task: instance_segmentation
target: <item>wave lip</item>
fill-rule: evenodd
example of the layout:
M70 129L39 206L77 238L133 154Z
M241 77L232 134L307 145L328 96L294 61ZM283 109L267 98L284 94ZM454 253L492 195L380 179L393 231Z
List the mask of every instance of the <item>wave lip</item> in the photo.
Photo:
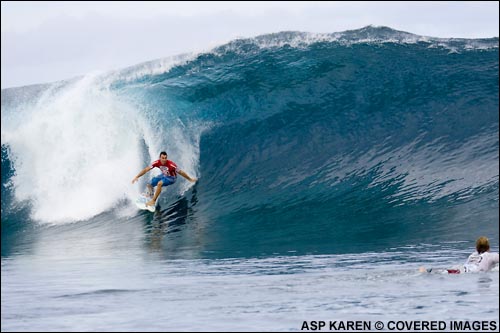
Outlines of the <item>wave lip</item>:
M498 37L477 39L455 38L442 38L418 35L407 32L395 30L384 26L375 26L371 25L360 29L350 30L332 33L314 33L294 31L285 31L277 33L267 34L251 38L238 39L229 43L216 48L212 51L216 54L222 54L229 51L242 51L242 45L247 44L251 44L259 48L279 48L287 46L296 48L307 47L314 43L338 43L343 45L368 44L382 44L386 43L409 44L425 43L429 48L438 47L445 48L454 51L481 50L499 48L499 42Z

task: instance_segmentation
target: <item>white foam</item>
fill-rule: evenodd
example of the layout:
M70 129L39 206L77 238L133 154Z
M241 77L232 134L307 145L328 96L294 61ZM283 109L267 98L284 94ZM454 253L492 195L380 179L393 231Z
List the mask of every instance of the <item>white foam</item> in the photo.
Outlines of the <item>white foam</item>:
M32 214L34 219L54 223L86 219L109 209L121 199L135 195L135 190L129 185L133 177L142 166L140 162L141 151L140 138L144 136L146 123L131 105L119 100L108 90L96 83L96 76L87 76L56 91L51 90L45 93L36 104L27 107L15 116L16 120L2 126L2 142L10 146L10 157L15 167L15 174L12 179L15 197L19 201L30 200L33 207Z
M119 96L108 88L110 81L103 79L102 73L85 76L64 85L56 85L37 98L37 102L22 103L4 119L10 120L2 122L2 143L9 146L9 158L14 163L15 174L11 179L16 202L29 201L32 207L32 218L47 223L62 223L88 219L125 202L133 202L147 180L158 171L153 171L142 178L140 184L131 184L133 177L152 161L157 159L160 151L167 150L170 158L191 176L196 177L199 157L199 139L206 126L198 123L182 124L173 111L159 114L141 101L129 96ZM189 182L183 181L168 191L168 196L182 194L193 184ZM144 147L149 155L144 162ZM169 126L162 126L162 121L166 122Z
M145 76L151 75L151 76L165 73L175 66L182 65L194 59L199 54L195 53L186 53L180 55L158 59L142 63L126 68L108 72L101 77L102 82L105 84L109 84L118 81L128 82L139 79Z
M361 29L331 33L318 33L287 31L276 33L263 35L252 38L238 39L214 49L212 53L219 54L229 51L238 53L242 52L246 49L240 47L241 43L252 44L261 49L276 48L287 46L295 48L305 48L314 43L327 42L336 42L342 45L369 44L383 44L387 43L400 44L408 44L427 43L429 48L442 48L457 51L484 50L499 47L498 43L498 39L476 39L454 38L441 38L417 35L402 31L398 31L386 27L368 26Z

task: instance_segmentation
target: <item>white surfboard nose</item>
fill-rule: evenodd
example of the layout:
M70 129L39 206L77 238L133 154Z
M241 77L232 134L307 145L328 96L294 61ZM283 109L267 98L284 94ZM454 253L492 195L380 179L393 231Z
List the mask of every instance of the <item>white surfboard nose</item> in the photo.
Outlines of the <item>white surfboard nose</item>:
M149 199L142 195L140 195L135 202L136 205L139 209L144 210L149 210L150 212L154 212L156 208L155 205L146 205L146 203L151 199Z

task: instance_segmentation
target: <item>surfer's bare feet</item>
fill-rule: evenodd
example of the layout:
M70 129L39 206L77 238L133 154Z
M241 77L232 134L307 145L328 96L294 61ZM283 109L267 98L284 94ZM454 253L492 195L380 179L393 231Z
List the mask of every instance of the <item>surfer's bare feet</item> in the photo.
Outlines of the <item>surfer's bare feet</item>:
M149 200L146 204L146 206L154 206L155 204L155 203L152 199L150 202Z

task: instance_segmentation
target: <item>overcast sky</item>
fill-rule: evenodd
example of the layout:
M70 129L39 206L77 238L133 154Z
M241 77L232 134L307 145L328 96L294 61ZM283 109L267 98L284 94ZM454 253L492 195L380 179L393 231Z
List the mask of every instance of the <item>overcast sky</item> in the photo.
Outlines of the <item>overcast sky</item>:
M499 25L499 5L498 1L431 2L257 2L33 2L1 1L1 88L56 81L95 71L104 71L121 68L147 61L195 51L205 50L238 37L251 37L263 34L288 30L327 33L361 28L368 25L386 26L424 36L443 37L477 38L498 37Z

